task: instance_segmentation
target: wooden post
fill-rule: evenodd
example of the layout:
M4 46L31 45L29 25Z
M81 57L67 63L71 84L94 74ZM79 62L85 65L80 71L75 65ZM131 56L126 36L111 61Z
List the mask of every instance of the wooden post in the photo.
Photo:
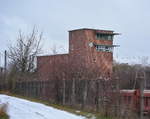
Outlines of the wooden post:
M82 108L83 110L86 104L87 94L88 85L87 87L87 80L85 80L87 79L83 80L85 85L83 93L83 100L82 104Z
M140 83L140 119L143 119L144 105L144 91L145 85L144 87L145 82L144 84L145 76L145 72L138 72L137 77Z
M116 107L116 115L118 118L119 114L120 106L119 102L120 98L120 88L119 83L120 85L119 78L117 75L116 80L117 84L116 85L117 96Z
M65 91L66 87L65 80L63 77L63 105L65 105L65 98L66 96Z
M4 76L3 79L4 77L3 83L3 87L5 91L6 89L6 74L7 62L7 51L5 49L4 54Z
M99 109L99 101L100 95L99 97L100 93L99 95L100 91L100 87L99 84L100 86L99 79L97 79L96 82L96 110L98 113Z
M72 89L71 102L73 106L75 103L75 79L73 77L72 82Z
M144 85L143 81L144 82L142 78L140 80L140 119L143 119L143 115L144 107L144 86L143 83Z
M5 49L4 56L5 56L4 59L4 77L5 75L4 79L6 80L6 76L7 66L7 51Z

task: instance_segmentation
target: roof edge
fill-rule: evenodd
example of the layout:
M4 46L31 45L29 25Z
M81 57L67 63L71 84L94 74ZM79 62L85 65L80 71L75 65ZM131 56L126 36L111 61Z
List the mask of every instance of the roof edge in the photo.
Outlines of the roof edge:
M36 57L47 57L56 56L69 55L69 53L65 53L67 54L54 54L50 55L52 54L48 55L39 55Z
M115 31L111 30L105 30L99 29L87 28L78 28L80 29L69 30L68 32L76 31L81 30L89 30L100 31L113 32Z

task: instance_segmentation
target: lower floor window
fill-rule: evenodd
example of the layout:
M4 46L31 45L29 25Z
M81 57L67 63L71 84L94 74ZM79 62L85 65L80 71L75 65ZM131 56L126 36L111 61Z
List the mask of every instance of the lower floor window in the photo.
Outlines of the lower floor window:
M112 52L113 52L113 46L101 45L97 45L95 46L97 51Z

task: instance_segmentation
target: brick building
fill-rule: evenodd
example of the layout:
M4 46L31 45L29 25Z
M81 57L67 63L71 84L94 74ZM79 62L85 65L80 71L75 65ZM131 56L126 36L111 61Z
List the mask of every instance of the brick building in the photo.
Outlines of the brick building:
M114 35L118 35L118 33L113 33L115 32L107 30L89 29L86 28L82 29L78 29L69 31L69 53L67 54L62 54L46 56L38 56L37 59L37 66L39 77L40 79L45 80L51 79L55 78L62 73L67 76L69 72L73 70L76 71L82 68L85 68L90 70L96 68L97 72L99 72L101 76L107 77L111 77L112 72L113 54L113 48L117 46L113 44L113 39Z

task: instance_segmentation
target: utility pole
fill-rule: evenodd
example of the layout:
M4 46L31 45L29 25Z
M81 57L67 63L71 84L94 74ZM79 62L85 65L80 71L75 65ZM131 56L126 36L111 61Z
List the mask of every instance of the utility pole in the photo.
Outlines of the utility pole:
M5 49L4 54L4 79L6 80L7 67L7 51Z
M0 67L1 65L1 51L0 53Z

